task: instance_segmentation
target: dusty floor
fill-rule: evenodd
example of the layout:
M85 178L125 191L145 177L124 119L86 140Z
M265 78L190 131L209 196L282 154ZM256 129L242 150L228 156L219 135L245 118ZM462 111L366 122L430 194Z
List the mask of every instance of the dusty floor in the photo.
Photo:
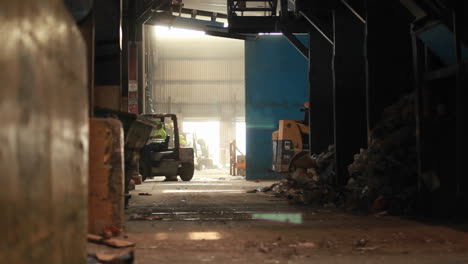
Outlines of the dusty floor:
M162 182L160 177L136 186L136 190L132 192L130 207L126 212L126 239L136 242L136 263L333 263L468 263L468 233L450 227L425 224L393 217L357 216L339 212L334 209L313 209L309 207L294 205L263 193L246 193L247 190L271 185L272 181L248 182L241 177L234 177L221 170L206 170L197 173L192 182ZM270 221L257 219L274 217L278 221ZM152 195L142 196L138 193L148 193ZM147 220L140 220L143 215Z

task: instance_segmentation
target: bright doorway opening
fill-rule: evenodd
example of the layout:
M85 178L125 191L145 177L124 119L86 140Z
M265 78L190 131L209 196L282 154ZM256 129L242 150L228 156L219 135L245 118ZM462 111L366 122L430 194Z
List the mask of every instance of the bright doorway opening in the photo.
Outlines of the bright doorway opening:
M193 122L188 122L186 120L183 124L183 129L185 133L195 134L198 140L203 140L207 147L208 151L208 155L213 161L213 165L217 167L221 167L220 160L220 122L218 121Z

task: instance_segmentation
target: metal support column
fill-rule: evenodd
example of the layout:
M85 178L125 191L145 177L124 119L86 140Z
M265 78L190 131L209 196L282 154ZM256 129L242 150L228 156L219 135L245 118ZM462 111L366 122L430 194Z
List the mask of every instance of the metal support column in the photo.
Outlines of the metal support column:
M320 153L326 151L329 145L332 145L334 141L333 134L333 79L332 70L333 48L329 41L322 36L320 32L314 30L309 33L309 116L309 146L311 154ZM330 21L331 19L331 11L330 13Z
M90 117L94 116L93 115L94 103L94 74L95 52L95 24L94 11L91 12L79 25L80 30L84 40L87 48L87 52L88 86L88 91L89 113Z
M122 0L122 17L121 26L122 32L121 41L122 45L121 50L122 48L121 63L121 95L122 99L121 104L121 110L128 112L128 96L129 88L128 90L129 82L128 76L129 72L129 51L130 33L129 4L129 0Z
M466 87L466 81L467 75L463 61L462 46L462 32L463 28L462 17L464 14L460 11L464 9L461 3L458 2L457 11L453 11L453 22L455 50L456 58L457 58L458 70L456 74L456 85L455 92L456 96L455 103L455 134L456 142L455 157L456 189L456 194L459 199L463 196L463 187L468 182L463 175L464 168L464 162L463 155L466 143L463 123L466 121L464 117L464 96L463 94Z
M412 31L412 41L414 76L415 98L416 127L416 149L417 153L418 183L418 204L421 205L423 204L423 190L422 175L424 164L423 165L424 156L423 158L424 153L423 142L422 138L423 138L422 132L424 131L423 126L423 109L422 105L423 97L423 70L425 63L425 56L421 51L425 49L425 48L421 41L416 36L414 31Z
M365 83L364 42L364 26L362 22L344 6L340 5L334 11L334 49L333 58L334 80L334 121L336 157L336 184L341 185L346 184L348 176L347 166L353 162L353 155L359 152L360 148L365 148L367 143L366 96Z
M412 79L413 81L411 42L411 35L408 29L411 17L406 15L406 10L401 6L397 6L377 0L367 0L366 6L365 41L367 103L368 111L368 130L372 129L380 119L385 108L393 104L404 94L408 94L413 90ZM392 20L392 24L387 22ZM392 19L396 17L400 19Z

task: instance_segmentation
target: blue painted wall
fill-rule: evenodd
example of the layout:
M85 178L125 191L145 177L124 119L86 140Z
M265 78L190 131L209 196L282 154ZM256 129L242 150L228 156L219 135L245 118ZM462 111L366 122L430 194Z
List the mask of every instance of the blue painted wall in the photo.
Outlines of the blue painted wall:
M262 36L257 40L245 41L246 123L246 134L247 138L246 147L247 171L247 180L280 178L280 176L272 172L272 132L278 129L278 119L291 119L296 120L303 119L303 113L299 110L308 99L308 65L306 60L282 35L277 36ZM301 41L307 43L307 38L301 36Z

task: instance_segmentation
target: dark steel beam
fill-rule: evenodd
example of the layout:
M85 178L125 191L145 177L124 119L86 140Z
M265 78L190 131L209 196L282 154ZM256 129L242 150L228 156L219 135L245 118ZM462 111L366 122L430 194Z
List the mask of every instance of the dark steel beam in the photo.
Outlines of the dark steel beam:
M366 84L368 124L368 130L372 129L380 119L385 108L393 104L404 94L408 94L413 91L414 87L412 84L413 76L412 63L412 44L409 26L412 19L407 13L405 9L402 5L387 3L377 0L366 0L366 13L365 36ZM392 24L387 22L393 20ZM396 17L400 19L393 19Z
M309 33L309 101L309 145L310 154L318 154L327 151L329 145L334 144L333 105L333 78L332 69L333 47L326 39L321 36L319 32L314 30Z
M347 168L353 161L354 154L359 153L360 149L367 147L366 93L366 87L364 51L364 25L359 21L343 6L339 6L333 11L334 25L334 48L333 59L334 81L333 89L334 103L334 139L336 151L336 183L339 187L345 185L349 176Z
M211 36L227 38L243 40L251 40L257 37L257 35L255 34L239 34L223 32L215 31L205 31L206 34Z
M188 8L182 8L180 11L180 13L185 14L189 14L189 15L193 14L193 11L195 10L197 16L212 17L214 13L215 15L216 13L216 18L226 19L228 18L226 14L213 12L201 10L190 9ZM178 11L174 11L173 13L179 13Z
M121 51L121 79L120 83L121 87L121 96L124 98L128 98L128 90L129 80L128 76L129 70L129 54L130 32L130 25L129 10L130 0L122 0L122 8L121 15L122 13L121 26L121 44L122 42Z
M171 3L171 0L154 0L152 4L137 18L137 23L139 24L143 24L150 19L154 12Z
M357 17L355 18L358 18L361 22L365 24L366 22L366 21L353 7L349 4L347 0L341 0L341 3L348 8L349 11Z
M327 35L323 29L319 27L316 23L314 23L311 17L307 15L302 11L299 11L300 15L306 19L321 35L323 37L332 45L334 45L334 42L331 37Z
M95 52L95 21L94 14L91 10L91 13L83 20L81 22L79 26L84 41L86 45L87 51L87 62L88 82L87 80L88 92L89 114L91 118L93 116L94 102L94 74Z
M462 4L458 3L458 11L452 11L453 20L454 40L454 45L457 61L458 68L456 76L456 86L455 93L456 97L455 102L455 127L456 131L455 134L456 142L455 157L456 170L455 168L456 176L456 191L457 197L462 197L462 183L468 182L464 177L464 168L466 157L464 160L463 155L466 146L464 145L466 135L464 127L465 120L464 115L464 96L463 94L466 87L464 84L466 81L467 75L464 69L462 46L463 46L462 39L462 32L463 28L462 19L463 13L459 10L462 10Z
M425 128L423 114L423 83L422 79L427 57L425 56L423 51L425 48L422 42L417 37L413 29L412 34L413 70L414 77L415 103L416 133L417 173L418 200L418 204L421 206L424 204L423 183L422 175L426 165L424 161L426 160L424 156L427 151L424 145L424 139ZM414 25L411 27L414 29Z
M119 27L121 24L121 5L120 1L106 0L102 0L98 1L94 1L95 35L95 66L94 68L95 86L106 85L121 86L121 59L120 40Z
M293 34L292 33L285 30L284 29L283 34L294 47L307 59L309 59L309 49Z

